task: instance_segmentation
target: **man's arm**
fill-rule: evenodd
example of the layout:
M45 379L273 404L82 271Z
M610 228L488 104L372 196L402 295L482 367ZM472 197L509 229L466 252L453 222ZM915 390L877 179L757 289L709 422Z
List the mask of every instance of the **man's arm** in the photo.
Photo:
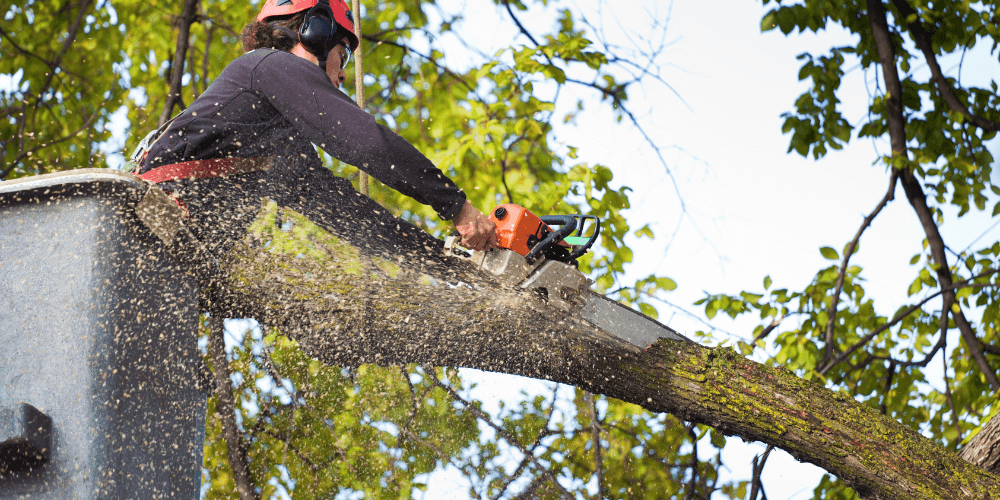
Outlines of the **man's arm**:
M333 157L364 170L394 189L432 207L443 220L453 220L456 228L463 237L462 245L477 250L496 247L497 238L494 224L466 200L465 194L444 173L407 141L387 128L376 123L374 117L360 108L332 84L327 76L315 64L290 54L277 52L263 59L253 73L252 88L261 93L295 126L304 139L318 145Z
M262 60L254 70L252 88L262 94L297 130L301 138L319 146L333 157L362 169L392 188L424 204L430 205L444 220L452 220L464 206L465 194L445 174L408 142L387 128L376 123L374 117L360 108L343 93L334 87L327 76L314 63L284 52L275 52Z

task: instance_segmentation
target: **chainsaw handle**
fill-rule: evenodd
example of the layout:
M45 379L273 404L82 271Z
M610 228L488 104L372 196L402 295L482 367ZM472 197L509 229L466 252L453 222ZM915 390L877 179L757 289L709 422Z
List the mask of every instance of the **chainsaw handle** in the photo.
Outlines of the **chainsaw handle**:
M541 217L542 222L549 224L562 225L559 229L549 233L530 250L525 256L526 261L532 265L543 253L547 249L552 245L561 241L575 230L577 226L576 218L570 214L564 216L547 216Z
M565 225L565 219L572 219L573 223L572 225L576 232L576 236L583 236L583 232L585 228L585 221L588 219L593 219L595 224L595 231L583 245L571 245L575 249L568 255L570 260L576 259L585 254L597 240L601 227L601 221L599 217L593 215L573 214L575 215L555 216L544 216L540 218L544 223L552 225ZM566 238L570 234L568 233L560 239ZM576 223L579 219L579 224Z

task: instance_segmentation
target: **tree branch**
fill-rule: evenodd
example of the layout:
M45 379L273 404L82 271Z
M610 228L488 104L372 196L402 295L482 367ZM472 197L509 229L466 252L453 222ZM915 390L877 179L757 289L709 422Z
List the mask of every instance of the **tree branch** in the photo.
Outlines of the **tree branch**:
M904 22L912 16L914 20L907 23L911 35L915 43L923 54L930 70L936 86L943 100L953 112L961 113L968 122L987 132L1000 131L1000 122L994 122L973 113L960 101L953 88L944 76L930 42L930 36L925 30L918 14L906 0L890 0L899 12L902 19L900 21Z
M216 379L216 393L218 400L218 413L222 419L223 425L223 436L227 444L229 461L233 474L233 478L240 496L240 500L259 500L259 496L253 484L243 446L242 440L235 419L235 407L232 395L232 384L225 352L224 329L224 319L216 315L212 315L209 319L212 362Z
M345 270L358 268L358 250L378 239L353 235L356 229L368 225L390 233L397 224L367 224L377 216L360 206L357 216L345 219L346 213L332 220L353 220L349 225L323 224L336 232L337 240L329 240L329 260L301 259L263 248L263 240L251 235L220 260L221 278L212 306L280 328L312 356L332 365L423 363L440 366L461 366L552 380L640 405L654 412L668 412L683 420L713 426L722 433L771 444L837 475L864 498L893 499L936 498L1000 498L1000 480L878 411L788 372L758 364L737 355L730 349L707 349L691 343L663 340L641 351L596 328L558 313L536 298L497 287L491 280L468 271L464 262L451 262L451 271L427 264L437 260L435 250L411 252L402 247L385 251L398 267L427 269L432 277L451 283L464 282L470 287L430 286L393 278L379 278L365 335L360 334L358 317L366 313L355 298L363 277ZM497 431L502 438L519 442L504 431ZM464 277L448 279L445 271ZM356 237L361 248L349 243Z
M828 312L828 321L826 327L824 356L821 365L825 365L834 355L835 344L834 335L838 305L845 277L847 266L850 258L853 254L863 233L885 206L894 199L894 193L898 175L896 171L891 172L888 190L878 205L864 220L853 239L845 249Z
M80 8L68 32L58 55L50 64L50 70L44 83L37 94L37 100L40 102L45 93L48 91L57 69L61 64L63 58L72 44L74 42L85 14L93 0L83 0L80 5Z
M605 493L602 450L601 439L601 428L594 394L585 391L585 400L591 415L591 435L595 464L595 472L597 480L597 492L598 498L605 498Z
M198 20L197 10L200 0L184 0L182 12L178 20L179 31L176 43L174 56L171 66L170 85L162 113L158 122L158 128L170 119L174 106L181 102L181 86L186 56L188 50L191 25Z
M538 42L527 30L515 15L511 8L508 0L503 0L503 3L509 15L519 29L536 47L541 46ZM551 59L549 62L551 63Z
M949 290L953 290L958 288L984 286L983 284L974 284L972 281L998 272L998 270L987 270L977 275L954 284L947 291L943 288L928 296L918 303L908 308L904 311L894 316L892 320L869 333L828 364L816 371L822 375L824 375L836 365L844 361L848 358L859 348L863 346L880 333L895 325L907 316L934 298Z
M972 438L968 444L959 451L958 456L971 463L996 474L1000 474L1000 417L995 416Z
M210 22L206 30L206 38L202 64L202 72L200 86L200 91L195 94L193 99L196 99L207 90L209 83L210 51L211 45L212 45L215 28L214 24ZM196 90L198 87L196 84Z
M686 466L691 472L684 498L686 500L693 500L697 490L698 470L697 437L695 430L695 424L689 422L685 427L688 438L692 444L692 449L689 463ZM638 437L634 437L635 441L642 442Z
M38 145L28 150L23 150L23 146L20 154L12 160L10 164L0 172L0 181L4 180L22 160L30 156L37 151L71 139L86 129L88 129L93 122L100 114L95 111L77 130L63 137L44 143ZM103 102L101 106L108 102L110 97Z
M757 500L759 491L762 500L767 500L766 494L764 493L761 478L762 472L770 453L775 448L771 445L768 445L763 454L755 456L752 462L752 475L750 500Z
M431 367L430 371L434 384L446 391L453 399L462 403L474 415L496 431L498 435L515 447L525 456L529 458L562 496L568 500L573 500L574 497L560 484L555 476L549 468L540 463L531 451L526 449L519 441L504 428L494 423L491 417L476 406L470 403L463 398L451 387L443 383L436 375ZM429 370L425 367L425 371Z
M888 92L886 103L886 116L892 150L892 168L899 171L900 182L924 230L936 267L936 271L943 293L950 294L949 301L958 309L952 311L955 322L973 358L994 390L1000 392L1000 382L984 356L977 337L954 298L952 288L952 277L945 252L945 245L926 201L922 186L909 167L902 102L902 89L895 61L895 52L889 33L884 6L880 0L867 0L869 22Z
M956 432L955 443L960 443L962 440L962 433L959 416L950 387L951 384L947 373L948 367L947 356L942 356L943 376L945 387L945 396L948 403L949 409L952 415L952 423ZM976 464L981 466L983 464Z

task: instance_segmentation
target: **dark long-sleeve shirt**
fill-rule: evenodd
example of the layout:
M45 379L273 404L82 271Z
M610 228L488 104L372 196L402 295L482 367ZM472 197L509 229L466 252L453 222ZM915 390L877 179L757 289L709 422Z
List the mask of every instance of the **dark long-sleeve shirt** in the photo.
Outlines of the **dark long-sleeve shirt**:
M431 207L445 220L455 218L465 201L465 194L428 159L404 139L382 125L335 87L328 77L317 65L290 53L269 49L257 49L232 61L201 96L175 120L150 150L139 172L144 173L159 166L193 160L236 157L245 158L279 155L299 157L320 164L313 143L335 158L364 170L387 185Z

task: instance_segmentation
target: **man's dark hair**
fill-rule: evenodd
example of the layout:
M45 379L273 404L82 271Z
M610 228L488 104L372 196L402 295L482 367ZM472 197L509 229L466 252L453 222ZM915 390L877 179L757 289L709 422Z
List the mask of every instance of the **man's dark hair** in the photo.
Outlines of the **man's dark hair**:
M284 51L290 51L299 41L279 29L275 29L274 25L282 26L295 32L299 31L307 11L302 11L288 16L272 17L263 22L250 22L242 30L243 49L248 52L260 48L272 48Z

